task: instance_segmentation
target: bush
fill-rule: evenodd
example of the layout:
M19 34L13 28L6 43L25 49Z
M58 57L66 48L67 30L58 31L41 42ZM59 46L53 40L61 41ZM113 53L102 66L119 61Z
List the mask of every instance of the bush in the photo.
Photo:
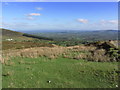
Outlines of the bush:
M110 48L108 52L111 58L111 60L118 61L119 61L120 55L119 50L112 48Z
M110 61L110 57L108 55L104 55L106 54L106 51L104 49L100 49L98 50L92 51L90 55L87 55L87 59L91 61L102 62L106 61Z

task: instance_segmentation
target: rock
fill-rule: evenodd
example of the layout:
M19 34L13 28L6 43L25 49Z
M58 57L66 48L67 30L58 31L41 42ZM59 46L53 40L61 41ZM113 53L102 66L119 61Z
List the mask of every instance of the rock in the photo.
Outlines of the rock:
M51 83L51 81L46 81L49 83Z

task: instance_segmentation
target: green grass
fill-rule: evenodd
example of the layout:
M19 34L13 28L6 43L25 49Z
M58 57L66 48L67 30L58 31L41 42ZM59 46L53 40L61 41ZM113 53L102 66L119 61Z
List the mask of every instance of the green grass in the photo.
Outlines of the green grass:
M77 60L64 58L60 58L51 60L45 57L41 57L39 58L16 58L12 59L5 64L3 66L3 88L115 88L117 84L118 86L117 74L118 73L114 72L118 70L117 62L90 62L82 60ZM51 82L52 83L48 83L49 79Z

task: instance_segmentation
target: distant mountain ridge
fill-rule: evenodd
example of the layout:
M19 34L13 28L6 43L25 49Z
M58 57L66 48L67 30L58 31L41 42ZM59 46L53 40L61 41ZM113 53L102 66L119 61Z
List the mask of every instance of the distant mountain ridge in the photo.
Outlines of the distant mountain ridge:
M30 30L32 31L26 30L28 31L21 31L24 33L56 33L57 32L62 33L75 32L119 32L119 30Z
M120 31L118 30L97 30L89 31L91 30L87 31L75 31L77 30L73 31L68 30L70 31L65 30L67 31L62 31L48 32L39 32L41 31L35 32L29 32L27 33L32 34L45 37L52 38L55 40L59 40L57 39L62 40L74 40L78 39L76 40L89 41L98 41L101 40L99 41L108 40L115 40L120 39L118 37L118 33L120 33Z

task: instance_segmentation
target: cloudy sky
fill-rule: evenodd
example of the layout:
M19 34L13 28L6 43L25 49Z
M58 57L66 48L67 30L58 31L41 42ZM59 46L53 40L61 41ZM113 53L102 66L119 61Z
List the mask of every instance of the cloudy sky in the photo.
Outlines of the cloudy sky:
M117 29L118 27L118 3L116 2L2 2L2 16L0 16L0 20L2 17L2 27L5 28L15 30L57 30L100 30L113 29Z

